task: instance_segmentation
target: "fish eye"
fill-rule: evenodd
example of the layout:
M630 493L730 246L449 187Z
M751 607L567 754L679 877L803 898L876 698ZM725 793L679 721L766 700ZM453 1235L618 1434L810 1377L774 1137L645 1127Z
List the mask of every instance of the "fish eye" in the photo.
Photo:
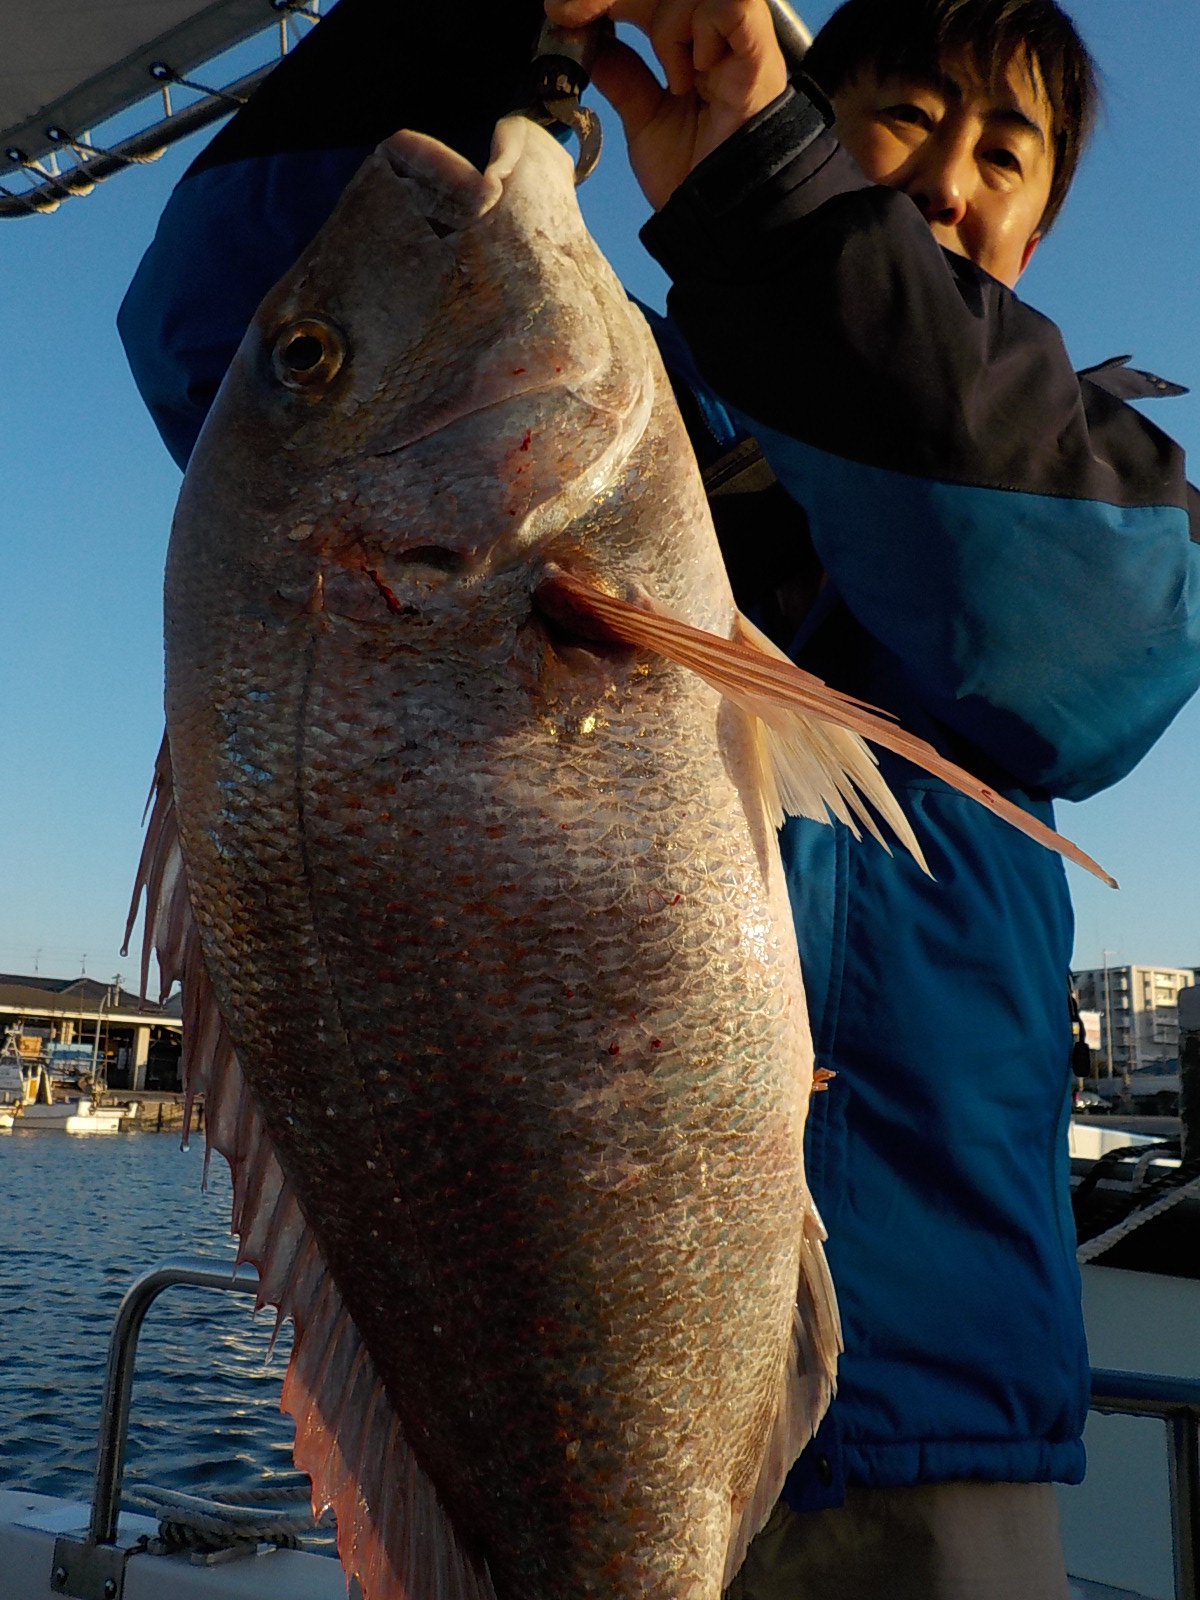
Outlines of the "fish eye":
M272 368L277 379L286 387L295 391L312 393L325 387L339 371L345 359L346 347L343 335L333 324L318 318L304 318L286 326L276 335L271 354Z

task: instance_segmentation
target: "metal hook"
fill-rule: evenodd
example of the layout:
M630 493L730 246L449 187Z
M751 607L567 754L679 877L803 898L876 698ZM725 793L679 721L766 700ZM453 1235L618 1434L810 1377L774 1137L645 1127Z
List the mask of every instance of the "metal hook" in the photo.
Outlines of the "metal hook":
M576 187L585 181L595 168L602 152L603 136L602 124L596 113L572 96L542 102L553 118L571 128L579 143L579 151L575 164L574 175Z
M533 59L534 82L532 106L525 113L543 125L559 122L570 128L580 144L575 167L575 184L581 184L594 169L601 155L603 136L601 122L595 112L579 102L590 80L591 69L603 41L613 31L610 19L605 18L585 28L568 29L546 22L542 28Z

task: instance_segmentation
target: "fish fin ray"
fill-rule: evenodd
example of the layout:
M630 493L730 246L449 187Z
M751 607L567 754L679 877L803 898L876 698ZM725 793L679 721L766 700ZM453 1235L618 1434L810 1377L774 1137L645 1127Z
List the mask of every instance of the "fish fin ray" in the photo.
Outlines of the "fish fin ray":
M874 756L858 735L802 712L782 713L778 706L754 693L737 696L726 690L759 725L759 735L779 802L777 826L781 826L784 815L802 816L826 823L831 816L848 827L856 839L860 837L859 825L891 853L866 800L871 803L926 872L928 868L909 822L879 772ZM735 617L733 640L791 667L790 659L740 611Z
M825 1231L815 1207L809 1199L802 1229L799 1283L788 1360L781 1376L779 1400L756 1484L743 1506L734 1509L722 1588L726 1589L743 1562L750 1542L764 1526L780 1496L788 1472L814 1434L836 1390L836 1362L843 1346L835 1293L824 1250Z
M654 605L615 597L560 570L553 569L535 599L544 593L558 614L572 616L591 626L594 635L652 650L694 672L736 704L758 700L784 714L799 712L864 738L899 755L968 796L1036 842L1060 854L1115 889L1116 881L1078 846L907 731L889 715L833 688L796 666L768 640L769 651L736 638L729 640L686 624Z
M197 1095L204 1096L206 1159L214 1151L227 1159L233 1178L232 1222L239 1239L238 1256L260 1273L259 1306L271 1305L294 1325L294 1336L282 1403L297 1422L294 1459L312 1478L314 1508L333 1507L337 1515L339 1551L345 1571L358 1576L365 1600L496 1600L490 1576L459 1541L434 1485L412 1453L393 1403L306 1221L237 1057L208 976L188 894L175 813L169 749L165 739L156 766L151 812L130 918L130 928L145 890L143 974L148 973L151 954L157 957L166 992L177 979L183 984L183 1066L188 1118Z

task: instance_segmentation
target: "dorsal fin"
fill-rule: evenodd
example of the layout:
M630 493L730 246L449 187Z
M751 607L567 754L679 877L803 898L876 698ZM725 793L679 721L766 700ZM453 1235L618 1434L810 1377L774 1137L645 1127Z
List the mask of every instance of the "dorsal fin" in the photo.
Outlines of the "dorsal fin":
M232 1228L239 1238L238 1261L250 1261L260 1273L258 1305L269 1305L294 1323L295 1337L284 1385L283 1406L296 1419L295 1462L312 1477L314 1510L332 1506L337 1516L339 1552L345 1571L357 1577L365 1600L496 1600L488 1570L467 1553L428 1478L405 1439L395 1406L372 1361L281 1166L213 995L188 897L176 820L168 743L165 739L157 761L150 817L128 927L132 927L143 888L147 893L143 994L152 947L158 959L164 997L178 980L184 990L184 1084L188 1119L197 1095L204 1095L206 1148L227 1158L233 1177Z

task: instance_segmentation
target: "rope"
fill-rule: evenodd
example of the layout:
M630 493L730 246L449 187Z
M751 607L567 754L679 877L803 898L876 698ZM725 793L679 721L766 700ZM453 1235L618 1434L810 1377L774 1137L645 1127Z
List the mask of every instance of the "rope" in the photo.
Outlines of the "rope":
M330 1522L330 1513L314 1519L310 1505L311 1487L306 1483L270 1489L218 1491L220 1498L208 1499L154 1486L142 1486L127 1498L154 1511L159 1520L159 1538L166 1551L192 1550L209 1551L245 1544L269 1543L288 1548L297 1548L300 1535ZM268 1506L282 1506L303 1501L302 1509L269 1511Z
M1200 1198L1200 1175L1187 1183L1173 1190L1143 1209L1134 1212L1105 1232L1081 1244L1077 1250L1077 1262L1081 1265L1089 1263L1145 1224L1168 1211L1186 1199L1194 1197Z
M185 87L228 105L233 110L239 109L247 103L248 96L234 94L225 89L210 87L181 74L166 63L161 61L152 63L149 69L151 77L162 85L172 84Z

